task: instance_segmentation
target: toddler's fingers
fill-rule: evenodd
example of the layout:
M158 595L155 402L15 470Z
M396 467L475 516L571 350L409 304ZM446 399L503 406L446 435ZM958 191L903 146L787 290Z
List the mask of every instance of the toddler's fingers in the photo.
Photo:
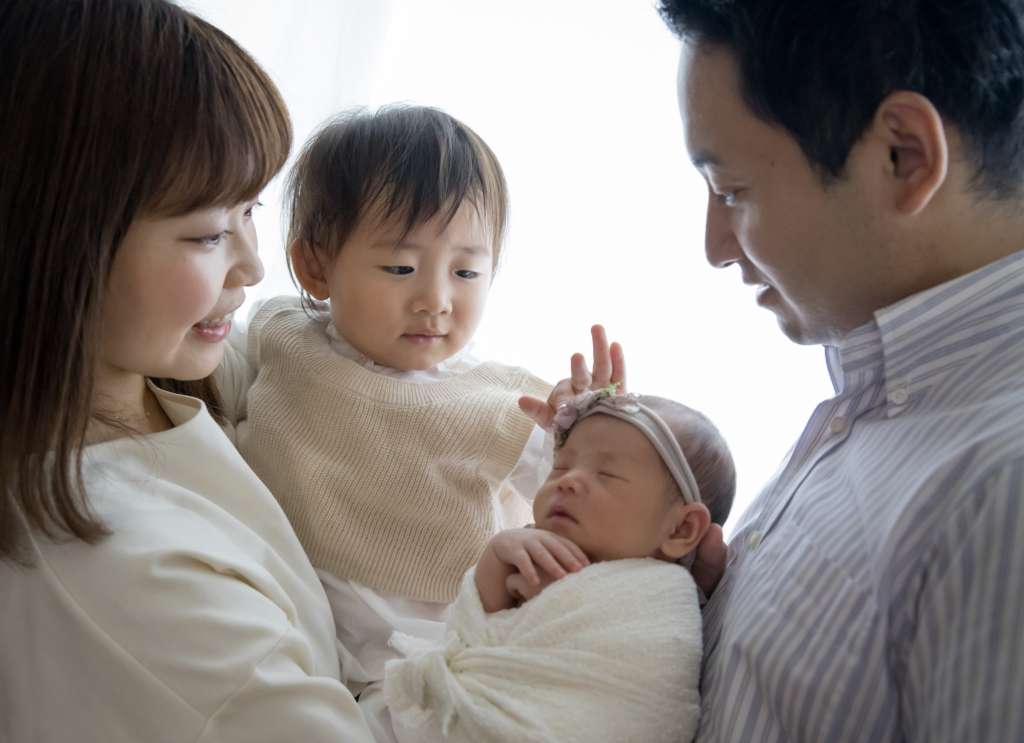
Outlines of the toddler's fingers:
M627 392L626 377L626 364L622 347L619 343L615 342L610 345L609 351L611 366L611 370L610 384L620 383L616 390L617 395Z
M593 377L590 389L599 390L605 388L610 384L613 372L613 367L606 332L602 325L596 323L591 329L593 348Z
M571 361L571 379L574 395L590 388L593 378L586 364L584 356L580 353L572 354Z
M570 377L559 381L555 386L549 396L548 401L549 411L553 421L554 413L563 405L571 402L578 392L573 389L573 381Z
M552 408L548 403L529 396L524 396L519 399L519 406L523 413L533 420L539 426L546 431L551 429L554 417Z

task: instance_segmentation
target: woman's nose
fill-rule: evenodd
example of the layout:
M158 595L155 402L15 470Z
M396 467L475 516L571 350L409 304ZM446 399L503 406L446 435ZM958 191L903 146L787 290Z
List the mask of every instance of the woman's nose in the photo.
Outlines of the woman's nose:
M235 281L229 282L238 286L251 286L260 282L263 278L265 273L263 264L258 254L258 242L254 231L240 230L233 236L235 240L234 251L234 262L231 272Z

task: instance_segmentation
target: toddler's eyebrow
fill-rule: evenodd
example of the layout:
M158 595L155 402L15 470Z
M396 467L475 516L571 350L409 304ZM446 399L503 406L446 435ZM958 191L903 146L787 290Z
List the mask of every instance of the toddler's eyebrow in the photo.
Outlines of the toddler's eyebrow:
M395 240L383 240L372 245L373 249L388 249L393 251L401 249L416 250L422 249L422 246L418 244ZM491 252L487 247L481 244L466 245L458 247L458 251L479 255L489 256Z

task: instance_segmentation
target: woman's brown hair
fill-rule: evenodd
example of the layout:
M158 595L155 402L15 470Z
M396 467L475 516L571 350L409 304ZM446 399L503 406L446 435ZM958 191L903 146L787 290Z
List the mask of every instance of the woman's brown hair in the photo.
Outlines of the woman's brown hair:
M113 258L131 222L139 215L180 215L204 206L231 205L256 195L285 163L292 139L287 112L275 86L254 60L223 32L164 0L9 0L0 5L0 249L0 537L0 558L28 562L23 525L52 539L99 540L105 527L90 511L82 483L82 449L94 402L94 379L101 335L101 307ZM220 397L211 379L198 380L152 380L165 389L198 396L220 417Z

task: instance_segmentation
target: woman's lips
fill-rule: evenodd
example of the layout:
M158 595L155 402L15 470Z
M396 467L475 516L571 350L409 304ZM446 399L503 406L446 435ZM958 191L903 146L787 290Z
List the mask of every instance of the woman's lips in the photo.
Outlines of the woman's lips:
M191 331L195 337L205 342L214 343L222 341L227 337L230 332L232 325L233 311L220 317L198 323L192 326Z

